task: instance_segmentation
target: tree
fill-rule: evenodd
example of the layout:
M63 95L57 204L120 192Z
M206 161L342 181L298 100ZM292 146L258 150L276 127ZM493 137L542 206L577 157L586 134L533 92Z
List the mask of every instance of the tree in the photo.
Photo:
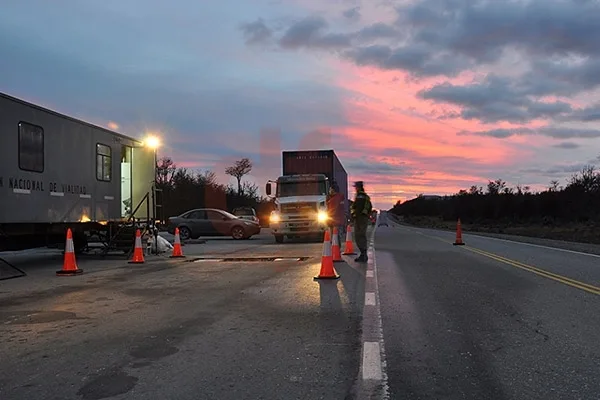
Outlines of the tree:
M162 188L173 185L173 178L177 170L176 165L170 157L163 157L157 161L156 174L156 180L157 186Z
M244 176L251 172L253 166L251 160L248 158L243 158L235 162L233 166L226 168L225 173L236 178L238 187L238 195L243 195L243 189L241 181Z

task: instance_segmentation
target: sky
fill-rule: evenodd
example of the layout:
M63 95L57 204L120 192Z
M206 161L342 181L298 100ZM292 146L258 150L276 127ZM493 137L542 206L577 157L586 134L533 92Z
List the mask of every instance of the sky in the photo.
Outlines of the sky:
M452 194L475 185L485 186L489 180L504 179L510 186L523 185L542 191L555 179L562 183L586 165L600 165L600 3L592 0L496 0L362 0L179 0L176 7L157 0L85 2L78 0L4 0L0 20L0 91L133 137L154 133L163 139L159 155L171 157L179 167L214 171L223 183L230 182L223 171L236 160L247 156L255 164L249 179L263 189L265 182L281 174L281 150L335 149L351 180L363 180L376 208L386 208L421 194Z

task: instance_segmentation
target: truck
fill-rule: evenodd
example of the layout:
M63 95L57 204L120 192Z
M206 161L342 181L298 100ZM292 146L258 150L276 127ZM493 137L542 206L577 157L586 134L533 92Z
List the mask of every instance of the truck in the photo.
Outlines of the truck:
M0 251L15 251L39 247L64 247L67 229L71 229L76 254L85 251L94 240L107 250L114 249L128 251L133 247L135 231L141 226L146 228L155 224L159 193L155 186L156 160L156 147L145 142L53 111L0 92L0 197Z
M322 240L324 232L328 227L328 219L326 201L330 186L335 182L339 188L339 192L344 196L345 215L348 216L348 175L334 150L282 151L282 174L275 181L269 180L266 185L266 193L269 198L274 199L275 207L270 216L270 227L276 243L283 243L285 237L290 238L308 237Z

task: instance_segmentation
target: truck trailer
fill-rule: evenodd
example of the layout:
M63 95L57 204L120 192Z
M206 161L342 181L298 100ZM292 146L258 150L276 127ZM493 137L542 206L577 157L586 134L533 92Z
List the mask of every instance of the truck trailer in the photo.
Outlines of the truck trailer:
M324 233L328 226L328 218L326 206L326 201L330 186L336 182L340 192L346 200L344 203L346 208L345 212L348 216L348 174L333 150L309 150L307 151L283 151L282 156L282 175L278 177L276 181L267 181L266 190L267 196L275 199L275 208L270 217L270 224L276 243L282 243L284 238L313 237L321 241Z
M146 227L153 225L157 206L155 185L156 149L144 145L144 142L70 117L7 95L0 92L0 196L0 251L45 247L64 246L67 228L72 229L74 246L77 253L84 251L93 237L108 249L128 250L133 244L133 234L143 220Z

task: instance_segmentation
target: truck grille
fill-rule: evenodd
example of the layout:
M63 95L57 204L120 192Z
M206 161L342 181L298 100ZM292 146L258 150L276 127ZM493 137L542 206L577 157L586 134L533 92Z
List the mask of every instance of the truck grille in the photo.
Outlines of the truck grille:
M293 214L308 213L317 211L317 207L316 203L304 202L303 203L283 204L281 206L282 213L289 214L287 213Z

